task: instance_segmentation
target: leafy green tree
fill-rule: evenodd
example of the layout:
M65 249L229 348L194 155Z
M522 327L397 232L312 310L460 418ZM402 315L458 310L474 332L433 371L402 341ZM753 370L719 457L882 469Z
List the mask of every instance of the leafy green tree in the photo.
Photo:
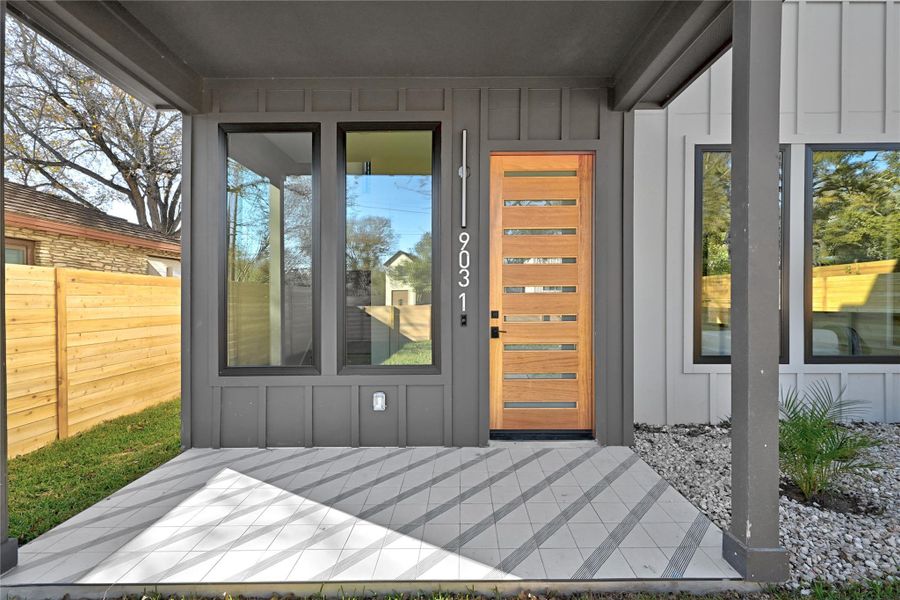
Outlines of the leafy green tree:
M731 273L729 249L731 175L731 154L727 152L704 152L703 157L703 188L702 229L703 275L718 275Z
M283 252L285 284L308 287L312 285L312 235L313 231L312 216L312 177L307 175L290 176L285 179L283 186L283 225L284 229Z
M813 193L815 201L813 209L814 265L840 264L900 258L900 151L856 151L836 150L813 153Z
M257 174L234 160L229 160L226 191L228 204L228 260L229 280L235 282L265 283L269 281L269 256L270 252L269 223L269 184L267 179Z
M393 246L397 236L393 230L390 218L378 216L352 217L348 216L347 220L346 241L347 269L351 271L376 271L382 269L382 262Z

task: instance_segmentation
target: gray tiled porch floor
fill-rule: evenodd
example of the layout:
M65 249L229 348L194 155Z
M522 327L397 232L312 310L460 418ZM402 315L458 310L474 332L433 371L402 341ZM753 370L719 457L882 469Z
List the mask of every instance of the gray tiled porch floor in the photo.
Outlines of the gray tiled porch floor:
M4 576L4 586L47 584L116 584L263 582L544 580L641 579L718 579L739 577L721 557L721 531L626 447L601 447L591 443L518 443L481 448L233 449L188 451L20 549L20 565Z

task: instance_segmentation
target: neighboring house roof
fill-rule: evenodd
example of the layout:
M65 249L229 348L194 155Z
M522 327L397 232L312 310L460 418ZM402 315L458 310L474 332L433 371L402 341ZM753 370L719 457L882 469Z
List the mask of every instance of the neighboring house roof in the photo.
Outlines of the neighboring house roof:
M405 257L409 261L412 257L410 254L404 251L396 251L388 260L384 262L384 266L390 267L395 263L401 258Z
M105 213L98 209L79 204L61 197L8 181L4 181L4 216L7 224L39 230L143 247L148 249L180 253L180 241L177 237L167 236L151 229Z

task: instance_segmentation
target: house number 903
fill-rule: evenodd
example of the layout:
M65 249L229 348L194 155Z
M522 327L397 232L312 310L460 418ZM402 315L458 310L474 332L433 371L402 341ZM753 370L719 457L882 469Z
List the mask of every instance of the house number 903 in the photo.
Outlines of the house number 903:
M467 293L465 290L470 285L470 253L467 249L470 239L470 234L464 231L459 234L458 239L461 245L458 254L458 273L459 275L458 286L464 290L458 295L461 305L461 313L467 312Z

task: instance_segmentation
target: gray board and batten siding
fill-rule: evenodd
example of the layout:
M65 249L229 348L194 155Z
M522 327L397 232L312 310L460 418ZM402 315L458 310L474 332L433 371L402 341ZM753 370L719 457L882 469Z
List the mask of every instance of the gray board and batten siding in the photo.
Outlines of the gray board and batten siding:
M594 333L596 438L604 444L628 444L631 440L631 359L627 310L630 252L623 251L623 221L630 222L630 202L623 204L623 175L631 170L623 152L630 116L608 109L607 81L594 79L504 79L494 80L434 79L388 80L206 80L203 112L186 119L185 139L190 141L188 183L191 204L185 227L189 281L184 300L188 355L185 361L190 386L183 409L188 426L183 433L184 446L207 447L487 445L489 439L488 168L490 152L546 152L589 151L595 153ZM439 139L435 242L435 367L426 373L399 367L387 370L340 368L339 323L344 286L341 250L336 244L319 244L319 362L316 374L223 372L221 365L225 212L225 128L243 124L317 124L320 134L319 213L321 237L340 233L344 225L339 187L338 124L436 123ZM472 265L467 326L460 325L459 283L456 256L459 249L461 131L468 130L468 231ZM387 411L373 412L371 398L374 391L386 392Z

